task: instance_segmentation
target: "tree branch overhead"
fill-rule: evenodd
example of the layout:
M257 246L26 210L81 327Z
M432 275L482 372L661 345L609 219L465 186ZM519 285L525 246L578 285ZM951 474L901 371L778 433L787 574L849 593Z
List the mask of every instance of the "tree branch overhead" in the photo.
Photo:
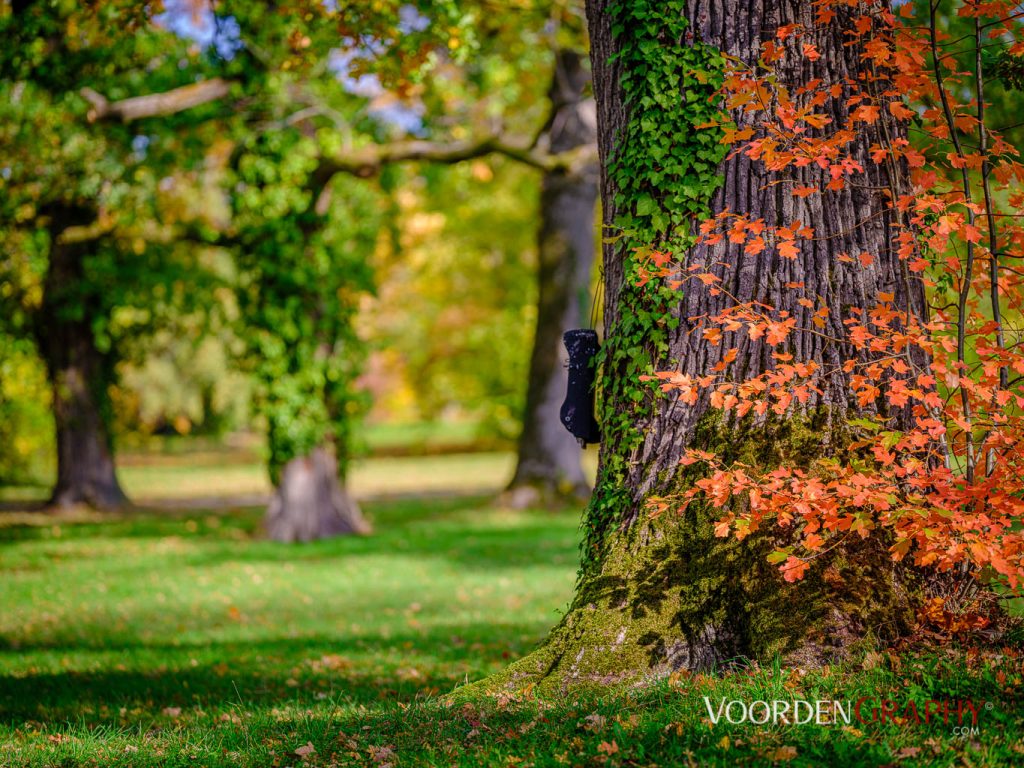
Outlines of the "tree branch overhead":
M226 97L230 90L231 83L221 78L213 78L207 80L173 89L169 91L112 101L91 88L81 88L80 95L92 105L87 117L90 122L106 120L118 120L125 123L147 118L172 115Z

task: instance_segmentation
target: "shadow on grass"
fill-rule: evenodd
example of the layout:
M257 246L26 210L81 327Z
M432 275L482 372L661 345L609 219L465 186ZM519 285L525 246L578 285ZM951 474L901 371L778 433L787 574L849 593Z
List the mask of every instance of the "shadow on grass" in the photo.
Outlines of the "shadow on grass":
M602 693L580 690L553 700L480 698L446 708L431 700L405 708L381 706L358 717L358 724L391 745L399 756L413 754L425 765L497 765L524 762L537 764L754 766L786 764L791 766L970 765L1019 765L1022 694L998 681L997 668L967 668L963 651L951 655L941 651L920 657L906 656L899 666L865 671L839 668L834 675L813 673L794 689L789 671L766 668L718 677L694 677L676 686L664 680L643 688L607 689ZM929 723L872 721L866 707L863 722L805 727L786 724L771 726L709 722L703 697L715 700L838 700L853 703L863 696L902 702L973 700L981 707L978 730L968 739L940 717Z
M514 539L505 531L464 526L459 529L463 536L458 542L441 532L424 532L406 531L373 537L345 539L290 548L268 543L256 543L239 552L225 548L209 550L190 556L186 563L192 567L214 567L225 563L252 564L290 563L295 565L361 557L396 556L444 561L462 568L481 569L490 571L549 565L570 567L577 562L573 549L574 531L556 530L539 524L517 528Z
M42 672L27 670L0 677L0 722L14 726L27 722L85 722L91 725L123 723L128 710L131 720L144 719L170 707L222 710L239 704L247 708L287 703L312 704L327 697L350 704L379 705L382 700L409 701L422 694L443 694L514 656L528 652L532 644L516 640L502 641L502 637L543 636L543 627L522 625L508 626L506 635L494 623L448 627L428 633L391 634L387 639L370 636L315 636L247 642L178 644L142 643L111 644L98 648L82 645L19 645L16 649L0 643L3 653L23 653L28 650L43 650L68 656L87 651L122 652L130 665L146 665L145 669L129 669L124 663L94 671Z
M237 758L220 747L230 741L284 744L288 749L310 743L320 760L338 764L372 764L391 754L403 765L605 765L798 766L961 765L997 766L1017 764L1021 712L989 673L969 680L962 661L939 657L920 658L923 679L910 669L845 672L832 677L809 676L797 691L789 688L790 675L765 670L717 678L705 677L674 686L664 681L642 689L610 690L602 694L580 692L554 700L482 698L449 706L393 675L344 674L344 685L320 688L304 679L298 689L285 689L251 667L222 678L215 666L175 671L162 677L185 689L204 691L206 698L187 698L157 684L148 698L118 696L122 688L137 691L148 684L152 676L120 673L76 676L75 682L92 692L87 701L101 708L75 722L72 732L80 736L95 722L104 719L136 735L160 721L159 706L189 707L184 724L168 726L170 753L190 754L192 742L217 728L232 730L202 762L210 766L230 765ZM985 718L978 736L967 739L938 723L923 728L893 723L854 723L853 727L756 726L723 722L713 726L706 719L702 697L750 700L775 697L854 700L865 694L902 700L966 698L999 703ZM123 755L118 748L113 755L117 765L137 764L140 754ZM449 676L426 678L421 684L448 690ZM235 725L220 723L217 709L242 715ZM119 717L118 703L130 710ZM61 726L51 718L49 731Z

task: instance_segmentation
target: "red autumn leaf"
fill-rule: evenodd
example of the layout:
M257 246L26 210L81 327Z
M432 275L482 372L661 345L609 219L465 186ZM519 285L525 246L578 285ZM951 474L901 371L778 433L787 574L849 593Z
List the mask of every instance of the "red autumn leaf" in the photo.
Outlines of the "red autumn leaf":
M779 568L782 573L784 578L787 582L795 582L801 580L804 576L809 566L807 562L791 555Z
M756 236L747 243L744 248L744 253L748 255L756 255L762 252L765 248L765 240L760 236Z
M778 246L778 253L784 258L791 259L795 259L799 256L800 251L793 240L782 240Z
M901 101L893 101L888 104L889 112L898 119L909 119L915 117L916 113L912 110L908 109Z
M861 105L851 113L851 120L854 122L865 122L869 124L875 123L880 118L880 108L876 105Z

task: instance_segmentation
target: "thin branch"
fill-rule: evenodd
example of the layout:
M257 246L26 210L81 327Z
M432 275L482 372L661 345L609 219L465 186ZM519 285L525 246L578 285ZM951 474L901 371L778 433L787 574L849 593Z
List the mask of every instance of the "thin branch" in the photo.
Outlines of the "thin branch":
M982 28L979 18L975 18L975 29L977 44L976 63L976 92L979 144L980 153L982 157L981 177L988 228L990 260L990 299L993 318L996 328L996 343L1001 357L1005 347L1000 298L1000 285L998 249L998 236L995 220L992 215L993 203L989 178L991 168L988 158L988 135L985 123L985 100L983 80L983 63L981 50ZM991 475L995 471L996 454L994 449L990 449L986 456L986 475ZM999 373L1000 387L1003 391L1007 388L1008 372L1006 366L1000 366ZM992 405L994 413L997 406L997 396L994 392ZM984 445L987 441L987 432L980 441Z
M946 92L938 56L936 11L938 6L937 0L933 0L929 3L930 15L930 27L929 31L934 73L946 122L950 130L950 137L959 158L964 158L964 153L957 134L955 122ZM971 285L974 257L974 244L968 238L965 274L959 293L958 308L957 359L962 367L965 362L965 343L966 305ZM967 210L968 222L973 227L975 219L969 176L965 165L961 168L962 180ZM969 484L974 482L975 457L973 436L968 429L965 433L967 453L966 477ZM965 422L971 424L971 408L966 388L961 387L962 406Z
M445 164L453 164L492 154L502 155L536 169L548 172L578 173L596 160L596 146L586 145L561 153L550 153L520 144L512 143L498 136L491 135L478 139L448 142L435 142L418 140L371 145L323 160L317 174L327 180L336 173L345 173L364 178L376 176L385 165L404 162L427 162Z
M361 177L373 177L387 164L412 161L452 164L491 154L499 154L539 170L550 172L578 173L597 160L596 146L586 145L566 152L552 153L539 149L537 137L543 128L527 142L513 143L495 134L478 139L444 143L416 140L368 146L323 160L317 174L325 183L336 173L346 173ZM79 93L93 106L88 115L89 121L118 120L125 122L152 117L172 115L225 97L229 92L231 83L221 78L214 78L164 92L112 101L90 88L82 88ZM287 123L298 122L323 111L319 104L290 115Z
M58 242L63 245L74 245L99 240L115 230L116 218L100 216L96 221L83 225L71 225L62 230L58 236Z
M127 122L152 117L172 115L223 98L229 94L231 83L221 78L213 78L164 92L151 94L115 101L111 101L101 94L90 88L81 88L80 95L92 105L88 115L89 122L104 120L116 120Z

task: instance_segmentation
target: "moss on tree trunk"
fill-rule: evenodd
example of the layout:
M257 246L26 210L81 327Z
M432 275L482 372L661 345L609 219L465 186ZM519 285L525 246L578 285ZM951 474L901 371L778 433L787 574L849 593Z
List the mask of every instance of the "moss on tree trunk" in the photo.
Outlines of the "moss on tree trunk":
M636 520L630 525L614 527L602 543L602 553L583 567L571 607L540 649L481 685L491 691L534 685L552 692L563 692L573 687L644 683L680 669L705 673L778 657L786 664L809 668L841 660L860 648L897 639L913 626L918 586L915 572L891 561L883 538L857 539L822 556L803 582L786 583L767 557L779 541L770 531L758 531L744 539L715 537L713 525L723 511L694 503L683 514L669 513L654 517L644 510L623 511L622 517ZM808 420L788 420L746 429L707 416L696 431L698 443L730 457L762 465L802 462L819 449L824 413ZM689 469L658 490L661 494L690 487L698 472Z

